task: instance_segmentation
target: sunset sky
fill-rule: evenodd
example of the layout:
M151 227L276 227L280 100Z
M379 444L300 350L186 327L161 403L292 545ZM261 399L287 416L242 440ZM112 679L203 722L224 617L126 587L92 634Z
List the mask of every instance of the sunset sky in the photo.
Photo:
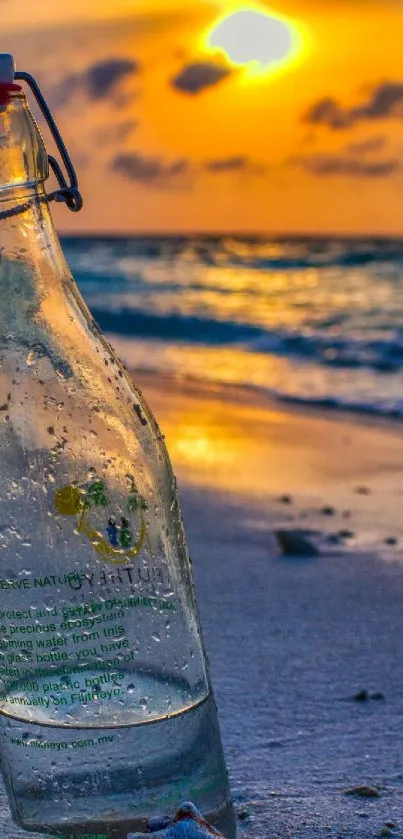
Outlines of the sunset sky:
M398 0L275 0L271 3L230 0L63 0L51 4L48 0L0 0L2 15L2 51L13 51L19 67L36 75L56 115L79 174L86 208L76 217L63 208L57 208L58 227L72 231L209 231L403 233L403 4ZM233 65L223 51L207 45L207 35L221 19L243 9L263 10L288 23L294 42L293 55L277 66Z

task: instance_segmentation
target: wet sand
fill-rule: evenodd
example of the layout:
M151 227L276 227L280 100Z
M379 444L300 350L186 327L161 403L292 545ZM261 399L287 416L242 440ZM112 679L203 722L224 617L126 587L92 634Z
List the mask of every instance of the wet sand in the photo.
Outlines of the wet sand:
M241 388L204 385L142 374L134 376L159 420L184 496L190 490L221 496L242 508L246 517L252 516L255 524L267 532L276 527L301 527L322 530L334 536L341 530L355 532L348 542L349 547L376 549L395 557L399 547L386 545L385 540L401 537L403 551L403 428L399 422L377 420L346 413L303 409L278 404L255 392Z
M403 437L401 425L336 414L290 409L238 388L218 388L142 375L135 377L155 412L166 439L178 479L206 645L208 652L239 823L246 836L273 839L354 839L388 835L403 837L402 673L403 669ZM297 532L316 549L311 556L281 553L276 531L290 531ZM26 836L11 825L3 792L0 801L4 816L1 839ZM345 792L365 786L375 788L372 798Z

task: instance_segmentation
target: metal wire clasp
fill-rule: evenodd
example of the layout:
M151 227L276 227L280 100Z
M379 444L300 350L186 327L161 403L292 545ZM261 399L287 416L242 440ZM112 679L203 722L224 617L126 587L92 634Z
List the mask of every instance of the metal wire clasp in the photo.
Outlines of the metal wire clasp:
M46 121L60 154L68 177L68 182L59 163L53 155L48 155L49 164L59 184L59 189L46 196L49 201L54 200L58 202L64 201L69 209L74 212L78 212L83 207L83 201L82 196L78 188L78 179L70 157L54 118L46 101L35 79L28 73L18 70L15 74L15 80L26 82L30 88Z

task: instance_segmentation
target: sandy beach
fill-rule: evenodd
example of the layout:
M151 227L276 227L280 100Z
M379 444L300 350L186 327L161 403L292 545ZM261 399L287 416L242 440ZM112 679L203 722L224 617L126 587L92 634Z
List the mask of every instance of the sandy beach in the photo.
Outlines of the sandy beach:
M256 393L233 387L212 386L134 374L162 427L177 475L203 625L240 829L246 837L277 839L361 838L403 835L402 669L403 535L402 499L403 441L399 423L364 420L357 416L284 407ZM294 531L313 548L311 556L284 555L275 533L279 531ZM2 839L26 836L12 826L2 791Z

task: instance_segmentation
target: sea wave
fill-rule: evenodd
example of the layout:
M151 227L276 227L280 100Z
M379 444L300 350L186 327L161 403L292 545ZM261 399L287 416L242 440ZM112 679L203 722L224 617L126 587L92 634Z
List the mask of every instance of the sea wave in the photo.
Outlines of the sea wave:
M246 386L257 387L280 400L397 417L403 416L403 239L291 238L174 236L176 237L69 237L63 244L75 278L100 328L123 346L132 366L143 367L153 359L153 369Z
M92 314L103 331L125 336L132 336L178 342L192 342L200 345L213 346L236 345L247 351L288 356L304 359L313 359L324 365L351 368L365 367L382 372L397 371L403 367L403 330L393 338L370 340L353 337L346 338L334 337L326 333L313 335L304 333L268 330L252 325L214 319L183 315L176 313L166 315L125 308L119 311L111 311L92 307Z

